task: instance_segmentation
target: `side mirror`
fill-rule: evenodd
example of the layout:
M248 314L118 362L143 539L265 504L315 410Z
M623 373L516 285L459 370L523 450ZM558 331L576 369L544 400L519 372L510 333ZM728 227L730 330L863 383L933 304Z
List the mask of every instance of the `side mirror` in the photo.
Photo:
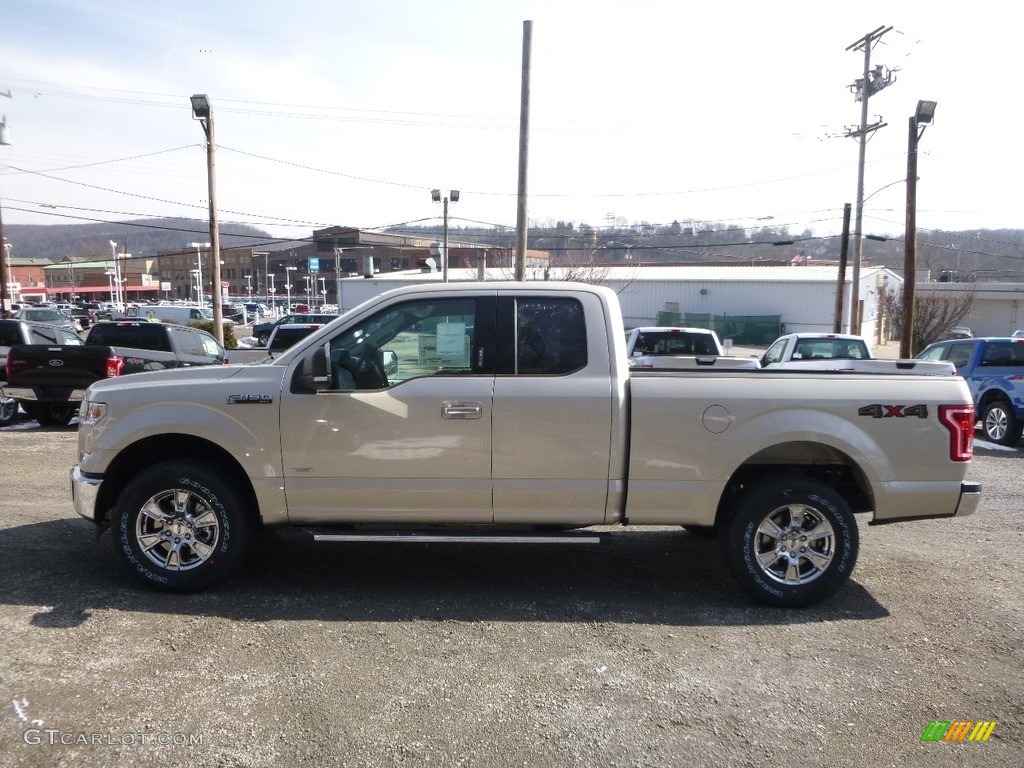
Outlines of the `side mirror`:
M301 365L301 384L303 389L308 392L318 392L328 387L330 380L326 351L324 346L320 346L304 359Z

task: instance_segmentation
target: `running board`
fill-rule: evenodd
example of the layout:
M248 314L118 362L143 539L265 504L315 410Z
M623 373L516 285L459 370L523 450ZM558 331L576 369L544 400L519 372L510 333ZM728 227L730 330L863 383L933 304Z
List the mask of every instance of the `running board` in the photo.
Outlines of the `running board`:
M313 540L319 542L383 542L462 543L525 544L601 544L603 539L602 535L593 533L533 533L527 534L460 532L379 531L375 532L359 531L341 531L337 532L311 531Z

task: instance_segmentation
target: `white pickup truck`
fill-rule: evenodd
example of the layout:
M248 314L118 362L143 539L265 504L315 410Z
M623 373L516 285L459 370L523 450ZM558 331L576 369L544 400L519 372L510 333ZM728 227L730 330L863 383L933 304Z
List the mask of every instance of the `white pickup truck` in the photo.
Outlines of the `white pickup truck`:
M778 606L807 606L833 593L851 574L859 552L856 512L870 516L872 523L971 515L980 501L981 485L967 480L975 418L968 386L959 377L866 375L820 376L756 370L629 370L618 301L609 289L578 284L481 282L401 288L370 300L314 333L271 362L146 373L94 383L81 406L77 465L70 470L75 511L102 526L111 526L119 558L143 581L160 590L188 592L210 587L239 565L257 528L293 527L320 541L381 540L567 543L614 536L615 525L678 526L719 536L724 557L741 585L759 600Z
M713 330L691 327L657 327L637 327L626 332L626 350L628 366L632 368L663 369L680 369L705 366L716 366L720 368L756 368L760 365L751 358L726 357L717 335Z
M809 370L872 373L895 373L956 375L956 368L944 361L923 361L915 359L881 360L874 358L865 340L857 335L830 333L792 333L781 336L772 343L758 361L761 368L779 370L805 371Z

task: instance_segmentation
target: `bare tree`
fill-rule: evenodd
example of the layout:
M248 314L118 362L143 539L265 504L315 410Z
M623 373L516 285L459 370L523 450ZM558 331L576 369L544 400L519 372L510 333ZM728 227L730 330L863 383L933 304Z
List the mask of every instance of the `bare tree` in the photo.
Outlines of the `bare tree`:
M598 285L606 281L612 268L611 264L597 262L596 255L599 249L592 249L588 251L567 251L559 265L549 265L545 270L544 279ZM514 252L510 249L494 249L494 264L500 268L504 279L514 280Z
M967 282L962 289L923 294L915 291L914 306L914 327L911 340L911 355L915 354L933 342L942 338L947 331L960 324L970 312L977 294L976 284ZM894 337L899 338L902 333L902 308L899 295L895 291L885 290L881 297L885 315L892 318L892 330Z

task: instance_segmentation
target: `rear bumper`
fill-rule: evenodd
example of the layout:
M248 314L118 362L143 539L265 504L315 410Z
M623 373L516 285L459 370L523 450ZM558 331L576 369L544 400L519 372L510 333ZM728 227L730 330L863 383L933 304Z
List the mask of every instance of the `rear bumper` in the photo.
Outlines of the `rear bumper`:
M981 500L982 486L980 482L962 481L957 502L952 512L937 512L933 511L942 504L938 499L926 499L927 506L922 506L914 510L914 514L907 514L881 518L876 514L870 525L880 525L913 520L959 517L966 517L974 514ZM911 508L905 498L901 509ZM924 494L913 494L917 498L923 498ZM948 500L948 493L944 498Z
M102 478L88 477L81 471L79 466L75 465L70 469L71 490L73 505L75 512L85 518L95 522L99 522L96 509Z
M83 402L86 389L73 389L69 391L62 391L59 396L40 393L34 389L29 387L16 387L4 386L1 391L5 397L32 402Z
M981 500L982 486L980 482L963 481L961 487L960 500L955 513L956 517L965 517L974 514Z

